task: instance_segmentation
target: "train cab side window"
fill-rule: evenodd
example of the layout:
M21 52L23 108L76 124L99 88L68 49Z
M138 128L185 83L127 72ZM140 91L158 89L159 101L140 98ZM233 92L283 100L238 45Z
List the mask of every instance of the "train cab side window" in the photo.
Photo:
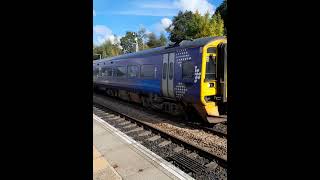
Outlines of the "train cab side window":
M137 78L138 76L139 70L138 66L134 65L130 66L128 66L128 78Z
M192 62L188 61L187 62L183 62L182 65L182 77L183 79L188 78L193 78L194 76L194 66Z
M211 80L215 80L216 78L216 57L211 55L208 58L207 62L206 63L206 70L205 81Z
M141 67L141 71L140 76L144 78L154 78L155 70L155 66L153 65L142 65Z
M163 74L163 79L166 79L167 69L167 63L164 63L163 65L163 69L162 76Z
M124 66L119 66L121 67L117 67L113 70L115 70L115 76L121 78L125 78L127 75L127 68Z
M216 53L217 49L214 47L210 47L207 49L207 53Z

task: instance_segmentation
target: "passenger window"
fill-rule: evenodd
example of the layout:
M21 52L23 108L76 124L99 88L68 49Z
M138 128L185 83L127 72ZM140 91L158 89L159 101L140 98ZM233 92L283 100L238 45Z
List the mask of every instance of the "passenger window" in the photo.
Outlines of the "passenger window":
M116 73L115 71L115 76L118 77L122 78L126 77L127 73L126 68L125 66L120 66L122 67L116 67L115 69Z
M189 61L185 62L183 62L182 65L182 78L193 78L194 76L194 65Z
M169 79L172 80L173 76L173 62L170 62L169 67Z
M107 68L105 67L104 66L101 70L101 75L102 77L106 76L106 72Z
M162 72L163 76L163 79L166 79L167 69L167 63L164 63L163 66L163 74Z
M102 70L103 69L99 68L98 73L98 77L101 77L102 75Z
M138 66L134 65L132 66L128 66L128 77L130 78L134 78L138 77L138 75L139 71Z
M141 68L141 77L150 78L154 78L155 66L153 65L142 65Z

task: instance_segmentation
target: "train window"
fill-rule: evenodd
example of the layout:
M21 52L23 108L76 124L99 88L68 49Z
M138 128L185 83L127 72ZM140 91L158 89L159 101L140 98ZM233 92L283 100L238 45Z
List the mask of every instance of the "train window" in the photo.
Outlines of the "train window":
M206 63L206 73L205 78L206 82L208 80L215 80L216 78L216 57L211 55L210 54L209 58Z
M95 81L97 77L98 76L96 76L98 72L97 73L97 69L94 69L93 72L93 81Z
M128 77L130 78L134 78L138 77L139 70L138 66L134 65L130 66L128 66Z
M182 78L193 78L194 76L194 66L192 62L188 61L187 62L183 62L182 65Z
M101 77L102 75L102 71L100 66L98 72L98 77Z
M169 67L169 79L171 80L173 77L173 62L170 62Z
M166 79L167 69L167 63L164 63L163 66L163 70L162 75L163 73L163 79Z
M101 70L101 76L106 76L106 71L107 67L103 67Z
M216 53L216 48L214 47L210 47L207 49L207 53Z
M141 77L149 78L153 78L154 77L155 67L154 65L142 65L141 68Z
M106 76L112 76L112 68L108 67L107 67L105 72Z
M117 67L113 70L115 70L115 76L118 77L122 78L126 77L127 73L126 68L125 66L120 66L122 67Z

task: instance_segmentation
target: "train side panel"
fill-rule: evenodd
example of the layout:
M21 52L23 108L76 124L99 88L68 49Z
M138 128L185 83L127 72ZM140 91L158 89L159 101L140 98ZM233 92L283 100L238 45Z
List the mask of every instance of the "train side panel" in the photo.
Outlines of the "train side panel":
M177 49L176 54L175 79L174 84L175 95L177 99L187 103L191 103L193 104L198 102L200 98L200 84L199 80L200 78L200 74L199 70L201 66L201 51L200 53L201 48L199 47L195 47L193 48L189 48Z
M113 69L112 73L115 75L118 67L124 67L126 70L126 74L128 74L127 69L130 66L135 66L140 69L137 72L141 71L141 73L138 73L136 77L127 77L103 76L97 79L95 83L111 87L135 92L146 93L150 93L161 94L161 88L160 90L161 82L160 84L161 76L161 65L160 61L161 55L154 55L152 56L143 57L139 58L129 59L110 61L106 61L104 66L100 68L108 67ZM154 77L141 77L142 68L149 65L154 67Z

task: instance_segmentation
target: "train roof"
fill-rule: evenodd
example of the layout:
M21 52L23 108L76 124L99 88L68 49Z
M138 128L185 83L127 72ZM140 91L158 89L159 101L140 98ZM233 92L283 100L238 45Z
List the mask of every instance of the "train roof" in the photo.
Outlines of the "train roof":
M174 49L186 48L193 47L199 47L204 46L210 42L217 40L223 39L227 39L223 36L216 36L214 37L208 37L200 38L193 40L185 40L179 43L179 45L170 47L171 46L165 46L149 49L132 53L125 54L113 57L107 58L102 59L93 61L93 63L97 63L102 62L108 60L114 60L123 59L140 57L146 55L161 53L168 52L166 51L171 51Z

